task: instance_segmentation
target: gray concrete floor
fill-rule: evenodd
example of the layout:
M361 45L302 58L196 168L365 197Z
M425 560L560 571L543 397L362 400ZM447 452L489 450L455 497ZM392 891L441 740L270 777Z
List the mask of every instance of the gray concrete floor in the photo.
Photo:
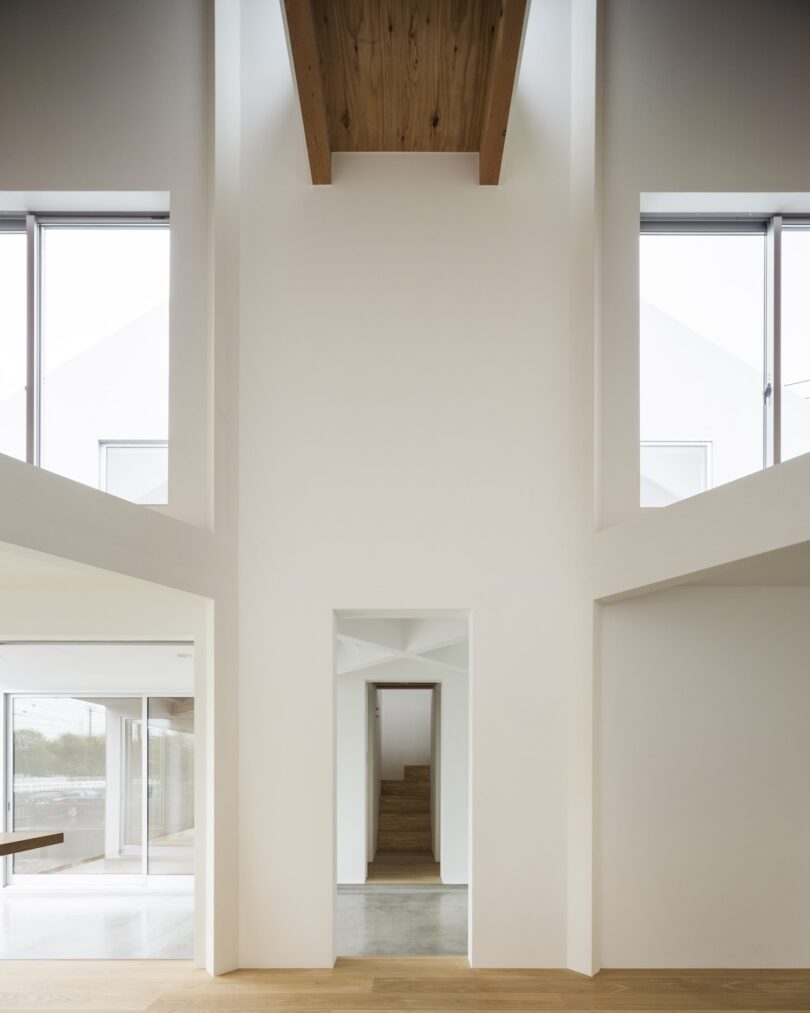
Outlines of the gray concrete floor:
M468 950L467 924L468 920L468 890L466 886L367 885L339 886L337 898L337 955L342 956L400 955L466 955Z

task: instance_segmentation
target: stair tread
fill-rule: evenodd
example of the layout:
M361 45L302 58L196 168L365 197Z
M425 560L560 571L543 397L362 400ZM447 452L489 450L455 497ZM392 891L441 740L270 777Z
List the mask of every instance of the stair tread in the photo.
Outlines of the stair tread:
M384 829L409 828L423 828L430 829L430 811L426 812L379 812L379 827Z
M428 794L416 796L400 795L383 795L380 799L380 812L430 812L430 798Z

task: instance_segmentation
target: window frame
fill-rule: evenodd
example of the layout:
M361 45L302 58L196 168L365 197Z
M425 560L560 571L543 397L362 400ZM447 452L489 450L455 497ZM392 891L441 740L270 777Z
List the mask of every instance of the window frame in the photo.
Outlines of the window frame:
M41 317L43 279L41 251L43 228L67 227L72 228L171 228L169 212L152 211L116 213L107 212L69 213L56 212L0 213L0 231L25 233L27 238L27 263L26 402L26 463L41 468L42 321Z
M1 786L5 813L2 823L4 830L14 831L15 772L14 703L16 699L37 699L140 700L143 737L140 761L142 790L140 801L141 830L140 853L140 871L129 873L99 873L65 872L55 877L52 873L14 873L14 854L0 858L0 889L21 888L33 890L72 889L89 886L88 875L101 886L113 889L124 887L169 891L188 890L197 875L195 855L193 872L187 873L158 873L150 871L149 830L149 705L150 701L180 697L193 700L196 708L196 693L172 693L171 688L157 693L84 691L68 689L50 692L44 691L5 690L0 695L0 719L5 730L6 740ZM193 647L193 642L177 641L172 646ZM198 749L195 726L194 750ZM193 767L196 780L196 755ZM198 848L200 843L195 839L193 847Z
M765 237L764 277L765 307L763 354L763 429L762 470L781 463L782 396L781 339L782 234L784 229L810 229L810 217L806 214L777 213L725 214L641 213L639 235L761 235Z

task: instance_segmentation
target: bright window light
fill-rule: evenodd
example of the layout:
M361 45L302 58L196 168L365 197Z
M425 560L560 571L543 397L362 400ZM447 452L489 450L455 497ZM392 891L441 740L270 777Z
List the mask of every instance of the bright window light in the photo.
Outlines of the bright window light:
M163 225L45 224L41 228L41 365L40 464L44 468L88 485L100 486L99 447L164 445L161 453L117 453L106 463L114 483L107 490L138 502L167 502L168 459L165 450L168 437L169 299L169 229ZM124 474L129 465L134 473Z
M100 450L101 488L106 492L141 504L158 504L167 503L168 444L164 442L101 441Z
M20 231L0 231L0 453L22 460L26 460L26 392L27 346L27 239L24 229Z
M784 227L781 239L782 259L781 373L782 389L781 418L781 461L810 452L810 227L794 228Z
M640 242L640 365L641 506L662 506L749 474L763 468L764 415L763 410L765 329L765 233L643 233Z

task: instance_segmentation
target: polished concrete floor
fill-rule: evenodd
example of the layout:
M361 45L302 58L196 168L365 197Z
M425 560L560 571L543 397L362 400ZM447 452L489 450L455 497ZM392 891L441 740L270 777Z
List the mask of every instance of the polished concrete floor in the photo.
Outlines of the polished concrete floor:
M31 891L8 888L0 892L0 959L190 959L193 954L194 897L191 893L157 893L141 891Z
M337 900L337 952L339 956L410 956L465 955L467 951L468 889L464 886L401 885L367 884L355 886L339 886Z

